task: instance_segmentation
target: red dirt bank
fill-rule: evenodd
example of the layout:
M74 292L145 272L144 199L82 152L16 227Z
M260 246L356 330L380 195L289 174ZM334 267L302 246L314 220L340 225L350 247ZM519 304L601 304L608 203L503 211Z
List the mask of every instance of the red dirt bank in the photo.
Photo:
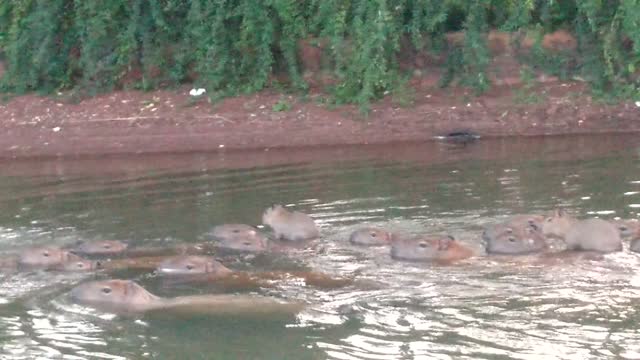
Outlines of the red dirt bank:
M408 107L400 107L388 98L374 105L368 117L362 117L355 107L347 106L331 109L319 101L321 95L311 95L307 102L291 97L265 92L256 95L227 99L214 106L203 100L195 102L188 94L189 88L151 92L121 91L84 100L75 105L51 98L29 95L14 98L0 105L0 157L30 157L204 151L223 149L247 149L348 144L364 144L430 140L433 136L460 129L472 130L484 136L543 135L640 131L640 108L632 103L610 105L594 102L585 92L586 84L573 82L548 81L536 88L536 104L520 104L514 97L515 86L502 85L481 96L468 95L461 89L436 89L430 81L422 79L423 83L415 83L414 103ZM292 106L290 110L274 112L274 104L283 101Z

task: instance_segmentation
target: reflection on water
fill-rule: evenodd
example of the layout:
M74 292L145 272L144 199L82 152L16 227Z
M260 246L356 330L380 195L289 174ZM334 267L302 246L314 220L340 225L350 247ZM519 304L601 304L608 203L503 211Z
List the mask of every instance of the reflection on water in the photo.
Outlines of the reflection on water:
M84 239L119 239L129 241L131 246L156 245L198 241L212 226L226 222L258 224L262 210L273 203L292 204L316 218L323 235L320 243L309 249L290 249L277 256L330 274L356 277L355 286L327 291L288 282L256 292L313 304L295 319L254 319L226 317L119 317L70 304L67 291L81 281L103 275L44 272L17 273L5 268L0 274L0 358L15 359L50 358L109 358L378 359L591 359L614 358L640 359L640 270L639 256L627 251L606 256L604 261L581 260L546 263L530 258L486 257L479 238L483 225L516 213L540 212L561 205L581 215L634 218L640 206L640 174L637 151L640 141L629 136L582 137L486 140L465 147L436 144L277 150L252 153L194 154L159 157L20 161L3 163L0 178L0 252L8 256L19 248L37 244L71 244ZM452 234L475 249L478 256L451 267L391 261L386 248L358 248L347 243L348 234L364 223L400 232ZM138 272L118 274L134 279L153 292L165 297L220 291L204 285L165 287L153 275ZM263 263L239 259L228 266L259 271Z

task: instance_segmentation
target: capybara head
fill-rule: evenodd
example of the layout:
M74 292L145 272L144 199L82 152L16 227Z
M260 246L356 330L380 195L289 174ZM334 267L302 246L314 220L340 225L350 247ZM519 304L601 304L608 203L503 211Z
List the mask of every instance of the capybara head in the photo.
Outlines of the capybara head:
M524 254L542 251L547 248L546 239L542 233L539 224L533 221L511 221L509 222L488 226L482 234L482 238L485 242L486 249L487 253L502 254Z
M611 221L617 228L620 232L620 236L626 238L632 238L636 236L640 235L640 221L636 220L624 220L615 220Z
M76 272L89 271L99 269L101 268L101 263L98 261L93 261L85 259L74 259L63 262L59 268L59 269L63 271Z
M287 217L291 213L281 205L276 204L266 209L263 213L262 219L262 223L265 225L271 226L275 223L282 221L282 219Z
M247 252L262 252L267 250L268 246L268 238L252 226L241 224L226 224L214 227L211 233L212 237L216 240L217 246L223 249Z
M100 255L104 256L109 255L115 255L123 253L129 245L121 241L115 240L98 240L96 241L83 241L73 248L72 252L85 255Z
M138 311L146 309L155 302L158 298L147 291L135 282L128 280L106 280L102 281L92 281L81 284L72 289L70 294L73 302L83 305L89 306L108 311Z
M542 230L544 236L563 239L576 221L574 217L562 209L556 209L549 215L551 216L546 217L543 223Z
M290 211L279 205L274 205L263 212L263 224L267 225L273 229L275 238L290 241L302 241L319 237L319 232L314 221L309 215L296 211Z
M67 261L80 258L58 247L52 246L42 246L38 247L35 247L22 250L18 257L18 264L19 268L27 270L32 269L50 269L61 265Z
M216 260L210 257L204 256L187 255L185 256L177 256L168 258L160 263L157 268L157 273L168 276L178 276L201 275L205 274L209 275L222 277L227 276L232 273L232 271Z
M402 238L393 239L391 250L391 258L402 260L417 261L450 260L472 256L466 248L460 246L453 236L434 236L432 237ZM460 253L461 251L465 254Z
M382 229L371 227L367 227L356 230L352 232L349 238L350 243L357 245L374 246L385 245L390 244L392 238L392 234Z

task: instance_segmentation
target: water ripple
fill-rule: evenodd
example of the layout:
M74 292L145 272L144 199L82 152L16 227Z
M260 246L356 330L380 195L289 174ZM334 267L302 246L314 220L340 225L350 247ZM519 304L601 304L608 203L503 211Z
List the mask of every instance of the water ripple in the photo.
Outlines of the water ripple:
M217 156L202 154L176 159L156 170L147 163L119 169L116 161L105 164L105 172L91 175L72 165L44 164L50 175L31 168L32 176L0 176L0 251L7 256L26 246L41 244L70 244L86 238L121 238L140 246L198 240L213 225L225 222L259 223L263 209L277 202L310 214L321 227L322 240L264 257L238 257L227 265L258 272L280 263L355 280L351 286L324 290L293 280L242 291L308 302L310 307L295 318L284 321L205 317L190 318L141 316L126 318L71 304L66 292L88 275L45 272L0 274L0 358L15 359L48 358L86 359L164 358L367 359L640 359L639 313L640 291L640 256L628 251L608 255L602 261L486 256L480 238L483 226L520 213L537 213L560 206L583 216L636 218L640 165L634 150L639 140L555 139L482 141L467 148L450 148L421 145L379 149L333 151L334 159L304 158L285 150L281 155L296 159L267 162L264 153L252 161L250 154ZM407 234L451 234L475 250L476 257L448 266L394 261L387 247L363 248L348 243L349 233L365 224ZM220 290L211 284L160 288L155 274L130 272L96 277L129 276L160 296L171 296Z

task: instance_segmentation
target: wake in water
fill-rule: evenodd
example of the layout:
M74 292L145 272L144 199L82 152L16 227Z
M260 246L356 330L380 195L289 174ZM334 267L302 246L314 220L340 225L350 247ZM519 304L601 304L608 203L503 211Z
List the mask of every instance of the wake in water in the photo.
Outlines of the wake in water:
M637 336L637 306L640 290L638 255L630 251L630 239L636 232L636 222L612 222L621 233L622 251L574 256L563 253L567 246L587 250L584 236L565 242L576 230L544 230L551 209L563 208L583 220L596 215L606 220L635 218L639 192L637 158L630 140L605 141L581 138L510 143L506 141L472 143L461 149L431 145L400 146L375 152L339 149L344 162L315 153L311 162L297 157L295 165L259 155L251 166L241 169L222 169L214 156L183 157L176 169L121 171L111 162L108 174L83 174L79 166L66 175L60 165L55 176L44 174L1 178L2 201L0 247L4 257L14 259L0 276L0 358L64 357L89 358L196 357L211 353L221 357L374 359L379 358L554 358L640 358L640 342ZM216 314L137 313L132 317L114 316L104 309L94 309L69 295L74 287L115 278L133 281L157 298L197 300L237 296L307 304L295 317L265 320ZM258 225L265 209L276 203L311 216L320 234L318 239L291 242L273 239L268 227ZM217 281L214 268L187 261L175 265L199 276L173 282L155 270L168 256L204 256L229 268L226 285ZM43 256L62 260L59 264L28 269L18 267L22 250L52 247L75 256ZM78 256L91 262L88 271L78 271ZM279 234L293 234L287 224L275 223ZM236 224L215 233L214 226ZM249 234L268 243L252 242ZM558 240L544 235L553 231ZM356 232L364 241L353 241Z

